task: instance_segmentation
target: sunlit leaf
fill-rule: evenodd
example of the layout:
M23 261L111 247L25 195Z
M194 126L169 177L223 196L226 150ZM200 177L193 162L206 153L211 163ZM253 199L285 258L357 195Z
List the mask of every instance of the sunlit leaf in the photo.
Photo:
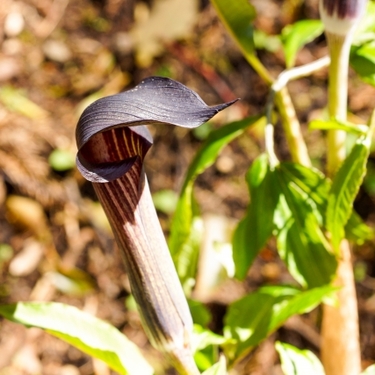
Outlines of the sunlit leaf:
M314 308L326 297L332 293L335 289L330 286L321 287L302 292L295 288L283 286L262 287L256 292L247 295L231 304L225 317L224 336L228 338L232 338L237 340L237 345L227 353L231 360L237 359L243 356L279 327L290 317L295 314L300 314L308 312Z
M246 215L241 221L237 227L233 237L233 257L235 264L235 276L241 279L245 277L248 270L258 253L264 246L266 242L271 235L274 227L273 220L274 213L279 197L279 192L276 188L274 172L270 170L267 155L260 155L253 163L246 177L250 192L251 201L248 207Z
M72 169L75 165L75 157L69 150L56 149L52 151L52 152L49 156L48 160L50 165L54 170L62 172L62 171L66 171Z
M349 122L344 122L337 120L314 120L309 123L309 129L330 130L344 130L344 131L359 135L363 135L366 134L368 129L366 125L361 125L353 124Z
M284 170L284 172L292 175L293 180L306 195L311 204L315 204L318 211L315 211L315 215L319 218L319 222L325 226L325 217L327 206L328 195L331 187L331 182L319 170L312 168L308 168L296 163L282 162L279 167ZM353 211L345 227L345 232L348 239L358 244L362 244L367 240L371 240L374 236L374 232L371 228L367 226L355 211Z
M225 357L223 356L221 356L219 362L211 367L211 368L203 372L202 375L225 375L227 374Z
M375 43L372 38L372 40L362 45L358 46L353 46L351 50L350 57L350 63L353 68L363 81L375 87Z
M375 234L374 230L364 223L360 216L353 210L351 215L348 220L345 226L345 235L349 240L354 242L358 245L362 245L366 241L373 239Z
M264 49L270 52L274 53L281 48L281 41L279 36L277 35L269 35L263 31L255 28L254 32L254 36L253 34L255 47L257 49Z
M219 348L232 343L234 341L230 338L226 338L200 326L196 324L194 326L193 337L192 339L195 352L194 358L198 366L202 370L206 370L212 366L218 361L219 355Z
M284 48L286 64L287 68L290 68L294 66L297 53L304 45L314 40L318 36L324 32L324 26L320 20L302 20L294 23L285 27L282 31L282 40Z
M370 144L367 138L361 138L355 145L350 153L334 177L331 189L328 197L327 216L327 228L331 235L332 246L337 250L341 240L344 235L344 228L352 212L353 203L365 175L367 159L369 154L369 150Z
M0 88L0 101L6 108L10 110L21 114L29 118L34 119L40 119L44 118L48 116L48 112L29 99L21 90L14 88L10 86L4 86Z
M372 1L368 1L366 10L361 20L356 28L354 36L352 46L358 46L362 45L367 42L374 40L375 32L375 3Z
M195 206L193 194L193 185L197 176L214 163L221 150L231 141L242 134L246 128L256 123L260 118L260 116L253 116L237 122L231 123L216 130L212 131L191 163L187 172L171 226L171 234L169 240L169 247L177 269L181 269L185 265L191 263L192 260L187 257L190 253L185 251L184 257L184 246L192 247L188 238L193 239L192 234L192 230L193 220L197 210ZM184 275L184 278L193 277L194 273L190 275Z
M336 269L337 263L334 255L330 253L330 248L322 229L323 222L321 207L324 203L327 185L314 170L308 171L306 167L295 167L293 174L291 167L282 163L276 169L277 180L281 194L275 216L276 234L279 254L286 264L289 271L300 284L306 287L315 287L327 284L331 281ZM315 182L316 189L311 189ZM307 180L312 177L312 181Z
M256 16L255 9L247 0L234 0L230 1L224 0L210 0L216 9L221 20L232 35L232 36L239 46L245 56L254 54L254 46L253 35L254 29L252 24Z
M216 334L209 330L204 328L199 325L195 324L194 327L193 335L194 347L196 351L201 350L211 345L215 345L217 346L225 344L230 342L233 341L231 338L227 338L220 335Z
M320 211L322 216L326 208L326 203L330 187L330 181L318 170L314 168L308 168L298 163L286 162L282 162L278 168L290 180L306 199L313 208L315 213L319 219L320 224L324 221L318 216Z
M59 303L28 302L0 306L0 314L11 321L19 323L29 327L38 327L76 347L86 353L105 362L112 369L122 375L126 375L153 374L153 370L140 353L137 347L132 343L114 327L107 323L93 316L83 312L72 306Z
M161 212L168 214L172 214L175 210L177 204L178 196L176 192L172 190L159 190L153 194L153 201L156 209Z
M192 316L194 323L199 325L202 327L206 327L211 320L212 319L212 315L206 306L201 302L195 300L189 299L188 298L188 303Z
M289 344L278 342L276 342L275 346L280 356L281 361L281 365L284 375L325 375L323 367L321 363L314 353L308 350L301 350Z

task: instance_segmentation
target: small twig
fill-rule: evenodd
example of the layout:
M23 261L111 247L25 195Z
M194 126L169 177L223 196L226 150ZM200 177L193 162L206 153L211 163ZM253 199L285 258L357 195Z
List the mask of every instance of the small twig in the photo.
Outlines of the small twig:
M310 75L318 70L322 69L324 67L328 66L330 59L328 55L311 63L301 66L283 71L277 78L271 86L270 94L269 95L266 106L266 112L267 124L265 130L265 143L266 151L269 157L271 168L272 168L279 163L274 151L274 130L272 122L272 116L276 95L282 93L289 81ZM305 152L297 149L295 151L295 155L301 155L294 158L302 164L310 164L308 156L300 156L305 154ZM302 148L302 144L299 144L298 148ZM293 147L291 147L291 152L293 152Z
M274 92L278 92L290 82L290 81L307 76L308 76L321 69L328 66L330 62L330 56L326 56L307 64L286 70L279 74L279 75L273 84L272 83L271 90Z

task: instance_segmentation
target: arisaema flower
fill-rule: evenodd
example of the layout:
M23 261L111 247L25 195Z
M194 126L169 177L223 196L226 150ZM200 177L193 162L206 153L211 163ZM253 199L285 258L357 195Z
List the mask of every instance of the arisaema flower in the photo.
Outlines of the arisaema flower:
M155 211L143 166L144 159L152 143L152 138L146 126L148 124L166 124L192 128L197 127L234 102L208 107L198 95L183 85L173 80L159 77L147 78L133 89L119 94L99 99L85 110L79 120L76 132L76 138L78 147L77 162L78 169L87 180L91 181L112 227L117 244L121 250L133 293L140 313L144 328L152 344L167 355L181 374L192 375L199 374L190 345L190 337L192 329L192 320L188 306Z

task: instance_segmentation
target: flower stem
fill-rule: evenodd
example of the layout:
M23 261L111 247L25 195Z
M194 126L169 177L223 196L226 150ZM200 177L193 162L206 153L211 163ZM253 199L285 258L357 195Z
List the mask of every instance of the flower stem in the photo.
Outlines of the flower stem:
M337 292L338 306L323 305L322 338L322 359L326 375L348 375L359 374L361 370L361 363L359 341L358 309L349 241L345 239L341 242L336 277L333 283L341 289ZM351 33L344 35L339 35L326 32L331 59L329 70L328 109L330 118L345 121L347 116L347 99L349 55L351 42ZM346 157L345 141L347 136L344 130L329 130L327 137L328 144L327 159L327 175L332 178Z
M328 107L329 117L341 121L346 121L347 115L347 102L348 80L349 53L350 51L351 37L336 35L327 33L327 37L331 58L331 63L329 68ZM327 173L329 177L333 177L335 173L345 158L346 152L345 146L346 132L342 130L329 130L328 135Z

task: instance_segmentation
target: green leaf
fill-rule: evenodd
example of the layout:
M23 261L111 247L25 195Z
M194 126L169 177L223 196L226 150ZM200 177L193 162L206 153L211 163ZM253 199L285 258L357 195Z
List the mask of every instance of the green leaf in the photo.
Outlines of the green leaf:
M56 149L52 151L52 152L49 156L48 160L50 165L53 169L57 171L62 172L69 170L75 167L75 157L70 151L66 150L58 149Z
M276 342L275 346L280 356L281 361L281 365L284 375L325 375L323 367L321 363L314 353L308 350L301 350L289 344L278 342Z
M274 213L279 197L279 192L275 189L274 172L270 170L267 157L264 153L254 161L246 177L249 188L251 199L246 215L240 222L235 231L232 242L233 246L233 258L235 265L235 277L242 279L245 277L248 270L258 253L264 246L266 242L271 235L274 227L273 220Z
M155 207L157 210L166 214L171 214L175 211L178 199L178 196L176 192L172 190L168 190L166 189L164 190L160 190L154 193L152 196Z
M324 223L327 206L328 195L331 187L331 182L318 170L314 168L308 168L296 163L283 162L280 166L284 171L293 175L293 180L299 187L311 200L311 204L315 204L320 214L319 221L320 222ZM366 240L370 240L374 238L374 233L373 229L367 226L355 211L353 211L345 227L345 233L347 238L359 245L363 244ZM316 211L315 210L315 215L319 215Z
M369 41L374 40L375 24L375 3L372 1L367 1L367 8L364 15L361 20L361 21L356 28L354 36L352 45L357 45L355 46L361 45Z
M364 16L356 29L351 49L350 58L350 63L352 67L357 73L363 81L372 85L375 86L375 41L374 43L375 35L375 5L373 1L369 1L367 4L367 8Z
M84 352L103 361L112 369L122 375L126 375L153 374L153 370L140 353L136 346L114 327L107 323L72 306L58 303L27 302L0 306L0 314L11 321L19 323L29 327L38 327L74 346Z
M272 53L273 53L277 52L280 48L281 47L281 43L280 36L276 35L269 35L263 31L255 28L254 32L254 36L253 34L254 40L255 48L259 50L260 49L264 49Z
M196 363L200 370L206 370L212 366L218 360L219 356L219 351L217 347L227 345L233 341L233 340L225 338L222 336L214 333L194 323L194 329L192 339L192 347L195 352L194 357Z
M319 172L305 167L290 163L281 163L276 169L277 180L281 194L275 215L276 235L279 254L286 264L290 273L302 286L310 288L328 284L334 276L337 265L336 257L330 252L330 248L322 229L323 221L322 214L328 185Z
M342 130L358 135L364 135L367 133L368 127L365 125L361 125L355 124L348 122L344 122L337 120L314 120L309 123L309 129L330 130Z
M364 223L360 216L353 210L351 215L348 220L345 226L345 236L351 241L358 245L362 245L366 241L373 240L375 235L374 230Z
M213 345L218 346L234 342L231 338L227 338L220 335L216 334L211 331L200 326L201 325L194 324L193 339L192 338L193 344L193 349L196 351L201 350L208 347Z
M372 365L366 368L365 371L362 372L361 375L375 375L375 364L373 365Z
M359 139L348 156L340 167L333 180L331 189L328 197L327 216L326 222L327 228L331 235L331 241L334 249L338 250L341 239L344 237L344 228L352 212L353 203L365 175L366 171L366 165L370 147L369 139L367 137Z
M321 211L321 215L326 209L326 204L330 187L330 181L317 169L312 167L308 168L298 163L284 162L279 165L279 169L290 179L306 198L310 205L314 207L314 211L318 214L316 211Z
M219 362L207 370L202 373L202 375L225 375L227 374L226 365L226 361L224 356L221 356Z
M206 327L212 319L212 315L206 306L202 303L198 301L190 299L188 299L188 303L189 307L193 320L194 323L198 324L203 327Z
M255 8L246 0L234 0L230 1L224 0L211 0L221 20L234 39L238 44L241 50L245 56L252 55L254 54L254 50L253 31L254 33L253 22L256 15Z
M265 117L257 115L255 116L251 116L239 121L233 122L211 132L207 139L203 144L190 165L183 186L183 190L187 187L191 180L195 179L197 175L198 175L213 164L221 151L224 147L236 138L243 134L246 129L260 121Z
M350 63L352 67L364 82L375 86L375 41L372 40L362 45L358 46L354 46L351 48L350 59Z
M282 40L284 48L285 57L287 69L294 66L297 53L304 45L312 41L317 37L322 34L324 30L324 26L320 20L302 20L298 21L291 25L287 25L282 31Z
M197 258L197 248L192 251L192 239L197 239L192 232L194 217L197 216L197 210L194 203L193 190L193 185L197 176L214 163L221 150L230 142L243 133L245 129L257 123L261 118L260 116L253 116L240 121L234 122L220 128L211 132L209 136L200 149L191 163L187 172L171 225L171 234L169 240L169 246L172 256L180 277L187 279L194 276L195 267L191 266L189 273L181 274L182 270L186 270L187 265L192 264Z
M237 340L237 344L232 350L227 353L230 360L236 360L248 353L253 348L269 335L281 326L292 315L305 313L310 311L318 305L322 300L333 292L335 288L328 286L317 288L302 292L295 288L283 286L261 287L257 292L251 293L236 301L230 305L224 320L224 337L231 338Z
M8 109L32 119L40 119L48 117L48 112L43 109L29 99L27 97L23 91L15 88L11 86L2 86L0 89L0 102Z

